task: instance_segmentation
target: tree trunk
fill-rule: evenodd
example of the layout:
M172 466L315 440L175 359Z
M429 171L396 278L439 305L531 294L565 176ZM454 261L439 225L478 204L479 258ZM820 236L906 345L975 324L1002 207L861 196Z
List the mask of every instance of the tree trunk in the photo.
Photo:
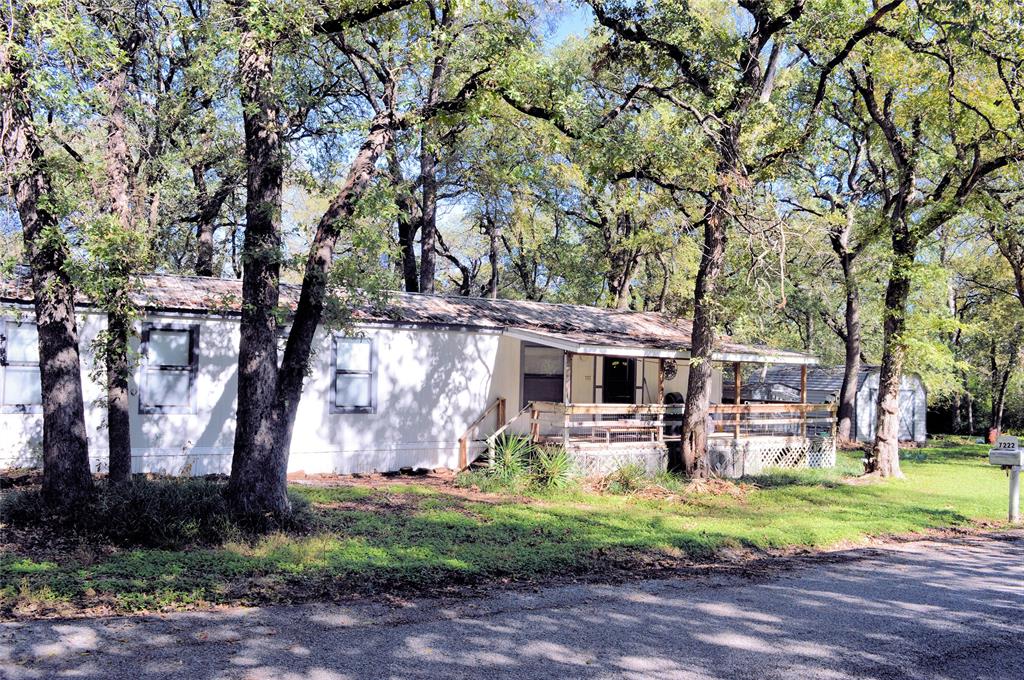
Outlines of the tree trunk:
M437 158L431 146L428 125L422 131L420 161L421 204L420 235L420 257L419 292L435 293L436 254L437 249L436 236L437 186L436 175Z
M22 225L25 251L32 269L32 285L39 344L43 418L43 469L42 494L48 504L64 512L71 511L91 495L93 486L89 467L77 325L74 310L74 291L67 269L70 252L57 216L47 207L53 203L52 185L42 147L34 126L29 96L28 65L10 47L23 44L25 28L19 17L13 18L14 39L6 49L0 49L0 72L7 72L9 90L0 87L0 127L5 130L3 145L6 168L11 179L11 191Z
M963 419L962 415L963 407L963 400L960 391L953 393L951 409L951 426L952 434L961 434L963 427Z
M1010 341L1007 363L1001 371L998 367L995 339L992 341L991 352L991 361L993 385L993 395L991 415L991 428L990 439L994 442L1002 432L1003 421L1007 391L1010 380L1014 373L1018 364L1020 351L1019 338L1023 329L1018 325L1013 332L1013 337Z
M739 149L739 124L723 127L717 147L719 159L716 165L717 186L707 201L704 212L704 239L701 258L695 283L693 324L686 399L682 429L682 460L685 473L689 475L708 476L711 472L707 456L707 445L713 372L712 359L714 353L718 282L724 264L728 231L729 203L733 195L733 187L745 176Z
M831 232L830 238L833 249L839 258L842 270L846 296L844 317L845 323L845 332L844 339L845 351L844 374L838 402L837 422L837 438L840 443L849 444L856 438L854 430L856 419L856 398L861 362L861 341L859 291L855 262L856 254L849 249L849 240L853 227L853 207L848 210L845 228Z
M847 292L845 316L846 330L844 375L839 397L838 412L838 426L837 435L840 442L849 443L853 441L855 436L854 425L856 418L856 398L861 362L861 343L859 309L859 295L852 274L847 276L846 286Z
M107 419L109 450L108 477L113 482L128 481L131 473L131 441L128 396L128 387L131 363L129 345L135 306L131 298L135 268L141 253L120 251L113 253L108 272L107 295L99 303L107 312L107 328L103 348L107 394ZM135 61L137 49L142 41L142 33L134 33L118 45L127 59L102 84L107 100L105 163L109 214L115 219L123 235L122 242L129 248L134 248L134 241L126 236L135 231L133 163L127 140L125 105L129 65Z
M437 138L433 132L434 126L428 121L421 127L420 170L420 180L422 195L420 231L421 254L420 259L419 288L420 292L431 294L435 292L435 280L437 248L436 240L437 180ZM445 54L439 54L435 57L427 91L424 109L429 109L437 104L441 95L442 84L447 68L447 58ZM453 15L446 6L440 20L440 28L445 30L450 24Z
M704 244L695 286L691 355L688 373L688 383L682 433L682 453L684 472L689 475L706 475L711 472L706 464L709 410L713 375L712 357L715 339L715 320L713 311L718 280L724 263L727 236L726 205L731 190L722 184L705 211Z
M865 473L875 473L883 477L902 477L899 460L899 414L898 401L906 350L904 334L906 326L906 308L911 288L911 274L916 251L916 241L906 234L906 225L894 226L893 237L894 258L890 271L885 300L883 354L877 398L876 438L872 449L866 458Z
M631 247L622 246L623 241L629 241L638 229L632 215L627 212L618 212L615 216L614 230L608 221L602 218L603 232L607 256L609 260L609 271L607 275L607 284L615 309L629 309L631 301L631 286L632 280L640 263L638 253Z
M489 247L488 256L490 268L490 276L488 282L486 293L486 297L490 299L497 299L498 295L499 281L499 251L501 234L500 233L501 229L497 220L486 217L486 222L489 239Z
M418 268L414 246L417 226L406 214L400 214L398 218L398 239L401 257L401 270L405 292L420 292Z
M418 268L414 246L419 212L415 199L410 190L407 190L396 150L393 145L389 152L389 168L396 193L395 199L398 210L397 222L398 242L400 253L400 272L402 276L405 292L419 292Z
M130 334L130 325L122 315L108 314L107 336L109 345L105 359L107 398L107 421L109 432L109 452L108 477L111 481L120 482L130 480L132 463L130 431L129 392L129 379L131 371L131 365L128 354L128 345Z
M289 511L287 492L287 467L294 422L316 330L320 323L327 295L328 276L336 243L343 229L354 213L358 200L374 177L376 161L384 152L392 134L394 122L390 116L380 116L373 121L368 135L353 161L343 186L319 222L306 265L300 296L277 378L271 405L258 421L253 420L248 424L253 430L249 450L241 466L231 471L237 508L246 513L258 512L282 515Z
M969 436L973 436L975 429L973 402L973 395L969 391L966 396L967 414L967 421L968 429L967 433Z
M277 471L270 466L267 453L273 449L274 435L266 426L274 403L278 379L277 334L281 248L280 221L284 161L280 136L278 103L272 91L273 71L272 47L254 30L248 30L243 21L239 50L239 75L244 125L246 168L246 227L242 251L243 275L238 374L238 400L234 446L228 494L236 511L246 514L270 510L287 511L288 503L284 488L277 483Z
M196 277L213 277L213 239L216 228L216 213L211 215L209 210L210 202L210 193L206 183L206 175L203 168L198 165L193 165L193 183L196 187L196 194L199 201L199 211L196 215Z

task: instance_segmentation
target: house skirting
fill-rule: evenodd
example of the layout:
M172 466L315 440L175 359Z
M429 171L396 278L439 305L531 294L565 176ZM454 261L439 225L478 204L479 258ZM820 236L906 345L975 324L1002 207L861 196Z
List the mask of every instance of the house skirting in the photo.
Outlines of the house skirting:
M310 451L291 451L287 469L289 473L332 474L370 473L398 470L404 467L425 468L454 468L458 461L458 442L410 442L378 447L373 449L337 449ZM172 476L230 475L233 452L232 447L183 447L179 448L132 448L132 472ZM41 467L41 455L27 456L0 455L0 467ZM108 470L109 454L106 449L98 447L90 451L90 469L98 474ZM475 444L474 450L482 448L483 444Z
M708 443L708 452L712 470L719 476L734 478L758 474L771 469L830 468L836 465L836 449L834 437L767 436L737 437L711 437Z
M606 475L628 465L639 465L649 474L653 475L667 470L668 448L664 442L629 442L620 444L580 444L570 443L566 451L573 457L577 473L586 477Z

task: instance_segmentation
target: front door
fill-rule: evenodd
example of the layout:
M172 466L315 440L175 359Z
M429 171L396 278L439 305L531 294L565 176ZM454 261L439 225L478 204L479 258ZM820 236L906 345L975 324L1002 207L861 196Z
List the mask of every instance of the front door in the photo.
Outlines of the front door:
M611 357L603 357L603 403L612 403L630 404L635 403L635 378L636 364L634 359Z

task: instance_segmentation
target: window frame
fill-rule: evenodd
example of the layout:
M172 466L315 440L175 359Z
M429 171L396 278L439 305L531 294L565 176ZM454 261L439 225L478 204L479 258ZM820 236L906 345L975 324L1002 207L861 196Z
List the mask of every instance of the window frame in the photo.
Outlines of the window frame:
M160 414L197 414L197 379L198 375L200 326L196 324L144 323L142 327L140 348L139 405L138 410L141 415ZM168 332L187 332L189 336L189 366L150 364L149 349L151 331ZM171 405L154 403L150 397L147 376L150 372L187 372L189 376L189 405Z
M377 348L374 338L346 336L342 334L333 334L332 339L332 347L330 405L330 414L376 414L378 405L377 382ZM338 375L364 375L369 377L370 383L369 391L370 405L338 405ZM338 369L338 350L339 342L365 343L369 345L370 353L369 370Z
M6 369L12 366L18 368L35 368L41 383L41 366L39 361L33 362L12 362L8 360L8 342L9 334L7 328L12 324L19 326L24 325L35 326L38 344L38 324L33 321L22 321L15 319L0 317L0 370L4 371L0 378L0 414L34 414L43 412L42 395L42 390L40 385L40 402L35 404L8 404L5 390L6 380Z
M519 381L521 408L525 408L530 400L527 399L526 390L528 380L547 380L553 382L557 379L562 396L558 401L564 401L565 359L565 350L535 342L521 341L520 348ZM526 353L529 348L540 348L554 352L560 352L562 360L560 372L548 374L526 373Z

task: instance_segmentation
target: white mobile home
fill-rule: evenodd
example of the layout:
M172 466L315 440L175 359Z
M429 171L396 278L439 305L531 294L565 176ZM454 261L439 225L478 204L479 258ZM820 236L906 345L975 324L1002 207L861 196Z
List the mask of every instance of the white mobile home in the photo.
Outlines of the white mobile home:
M484 448L483 439L501 428L528 433L539 441L556 439L592 462L639 452L661 468L674 439L678 441L679 398L685 395L691 324L664 315L569 305L394 293L382 309L357 309L355 329L348 336L322 327L297 415L289 465L290 472L341 473L396 470L405 467L461 467ZM134 345L139 357L130 387L133 470L181 474L227 473L231 459L234 424L241 282L210 278L149 275L138 301L146 312ZM37 355L30 288L24 278L0 281L0 334L6 349L1 363L0 466L38 464L42 430ZM93 469L104 470L107 456L103 386L88 348L106 320L83 300L79 316L90 453ZM713 393L717 435L730 451L770 433L745 427L752 412L721 403L722 371L716 367ZM806 354L737 344L724 338L719 344L715 361L809 365L816 360ZM282 305L295 305L299 289L282 285ZM787 430L782 439L808 448L806 427L798 443ZM749 461L738 467L729 463L727 473L757 468Z

